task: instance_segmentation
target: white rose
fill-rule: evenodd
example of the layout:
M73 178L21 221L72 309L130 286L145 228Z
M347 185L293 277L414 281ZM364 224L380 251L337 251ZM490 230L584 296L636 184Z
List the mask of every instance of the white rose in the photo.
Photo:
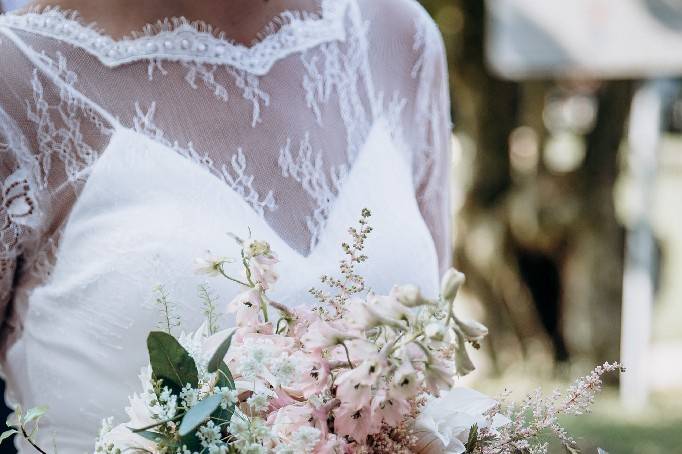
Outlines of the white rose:
M472 426L476 424L480 428L488 427L488 420L483 414L497 404L495 400L479 392L466 388L454 388L451 390L443 393L437 398L431 398L422 410L415 423L415 428L421 439L428 441L429 436L436 439L441 443L430 443L431 448L424 452L430 454L440 453L453 454L462 454L466 452L465 444ZM508 419L501 415L496 415L493 419L492 427L496 428L509 423Z
M158 421L154 419L145 400L135 393L133 396L129 398L129 406L125 408L125 410L129 418L129 426L136 429L152 425Z
M143 452L154 453L158 452L156 443L132 432L124 423L115 427L110 431L103 435L101 442L104 446L111 444L122 452Z

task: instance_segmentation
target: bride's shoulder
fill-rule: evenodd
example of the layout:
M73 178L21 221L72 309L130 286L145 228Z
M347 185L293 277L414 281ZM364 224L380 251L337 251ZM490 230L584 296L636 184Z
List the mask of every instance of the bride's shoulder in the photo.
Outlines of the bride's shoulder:
M425 8L417 0L358 0L369 28L370 47L381 53L389 52L397 63L403 58L409 60L407 64L414 64L422 58L445 60L445 50L442 35L437 25Z
M426 33L435 37L440 37L440 33L436 24L424 7L416 0L358 0L361 8L370 22L370 27L380 29L390 37L395 39L410 38L414 38L415 34Z

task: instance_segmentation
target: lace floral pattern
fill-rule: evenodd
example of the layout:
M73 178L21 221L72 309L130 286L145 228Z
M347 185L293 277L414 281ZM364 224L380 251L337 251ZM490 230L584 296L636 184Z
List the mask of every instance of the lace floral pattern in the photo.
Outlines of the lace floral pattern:
M10 26L58 39L72 45L82 47L94 55L106 66L115 67L143 59L227 65L258 75L266 74L275 62L291 54L333 39L344 39L343 23L338 19L344 14L349 0L322 0L320 15L287 11L279 15L261 34L263 38L251 47L238 44L227 39L225 34L202 22L191 22L183 18L167 19L147 27L141 32L120 40L115 40L98 30L94 25L86 26L81 23L77 12L67 12L51 7L19 15L8 15L5 20ZM278 28L278 33L268 33L273 28Z
M0 305L7 303L13 290L18 256L26 253L24 271L36 273L31 285L38 285L49 276L54 253L59 247L59 234L89 177L113 135L122 128L137 131L204 168L231 189L303 256L315 248L345 181L376 122L386 120L396 145L412 158L416 198L444 259L448 251L447 221L447 154L449 131L449 107L442 41L434 24L414 0L318 0L318 12L281 12L251 46L239 45L209 25L178 19L166 19L124 39L114 41L94 25L84 24L77 14L50 7L21 14L0 15L0 61L0 100L0 181L3 190L0 220Z
M314 248L326 223L334 200L340 189L348 170L345 165L330 169L331 181L327 178L327 170L324 165L322 155L314 152L310 143L310 137L307 133L299 146L298 153L294 156L291 151L291 141L287 142L286 146L281 149L278 161L283 177L295 179L313 199L316 207L310 216L306 216L306 224L311 233L310 248Z
M27 172L21 168L7 176L2 186L2 193L0 197L0 246L3 256L9 256L15 250L24 230L35 225L38 214L37 202Z

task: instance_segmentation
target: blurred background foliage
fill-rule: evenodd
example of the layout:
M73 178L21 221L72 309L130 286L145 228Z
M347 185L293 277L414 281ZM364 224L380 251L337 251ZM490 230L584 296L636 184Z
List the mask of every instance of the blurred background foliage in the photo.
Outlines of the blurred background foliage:
M486 63L486 8L483 0L421 0L442 30L448 54L455 135L453 142L454 207L456 214L454 263L467 275L466 289L472 304L487 321L492 332L478 360L484 365L472 385L494 393L510 382L520 394L541 382L551 387L587 371L592 364L620 359L621 313L626 225L628 221L628 178L630 165L624 152L631 104L640 80L554 79L506 80L493 73ZM670 341L651 362L652 369L661 361L679 361L680 351L681 292L675 276L680 270L681 235L678 211L682 197L681 142L678 136L681 103L677 100L668 114L670 127L664 137L656 196L656 271L657 299L653 338ZM647 407L635 413L624 410L616 393L617 378L612 377L613 389L600 400L592 416L565 423L584 437L582 445L593 453L598 445L613 453L661 453L682 452L682 405L679 398L682 383L662 377Z

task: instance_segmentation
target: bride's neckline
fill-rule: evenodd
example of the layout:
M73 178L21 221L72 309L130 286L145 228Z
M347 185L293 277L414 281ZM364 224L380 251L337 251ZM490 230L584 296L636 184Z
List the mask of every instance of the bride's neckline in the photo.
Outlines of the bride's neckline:
M77 11L69 11L56 7L46 7L25 12L0 15L0 27L4 25L13 28L60 40L82 49L96 57L106 66L113 67L142 60L191 62L232 66L256 75L265 75L277 61L295 52L300 52L325 42L345 39L345 12L350 0L320 0L319 13L285 11L276 16L264 30L259 33L257 41L250 45L241 44L227 38L225 34L209 24L201 21L190 21L183 17L165 19L146 26L142 30L118 39L113 38L93 23L88 24L83 21Z

